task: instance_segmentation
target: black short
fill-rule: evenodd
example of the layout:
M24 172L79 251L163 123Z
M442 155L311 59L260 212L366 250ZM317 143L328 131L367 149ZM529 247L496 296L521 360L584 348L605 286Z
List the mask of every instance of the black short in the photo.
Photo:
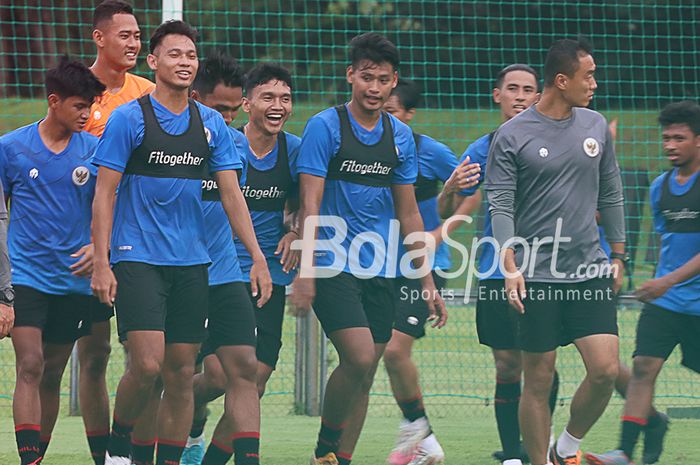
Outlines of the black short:
M495 350L519 350L519 335L517 314L508 302L504 288L506 282L502 279L480 280L478 287L476 311L476 323L479 342Z
M700 373L700 316L674 312L648 303L643 308L637 326L635 356L644 356L667 359L679 343L682 351L682 364L688 368Z
M285 286L279 285L273 285L272 294L267 303L261 308L254 307L256 326L257 343L256 350L257 360L275 369L278 361L280 352L282 345L282 330L286 300L286 290ZM254 306L257 298L254 299L250 293L250 284L246 283L247 292Z
M612 291L612 278L596 278L587 281L576 283L553 283L531 282L526 283L527 296L524 301L525 313L518 316L519 332L519 344L521 349L528 352L546 352L554 350L559 346L567 345L580 338L598 334L618 335L616 303L616 298Z
M207 265L179 266L161 266L138 262L125 262L116 263L113 268L118 285L117 295L115 304L118 330L120 340L126 340L129 331L164 331L166 343L201 343L206 337L205 323L208 307L208 278Z
M93 324L98 323L107 322L115 315L113 306L102 304L97 305L91 306L91 313L90 317Z
M333 278L316 278L316 295L313 306L316 314L327 336L338 330L359 327L369 327L375 343L385 343L390 340L395 316L395 299L394 284L392 279L377 277L366 279L361 279L343 271Z
M254 310L244 283L240 282L234 282L209 287L209 301L207 333L208 331L207 346L213 351L222 346L246 345L251 346L256 346Z
M395 286L395 292L397 300L396 307L396 315L393 329L418 339L425 336L425 324L429 315L429 309L422 297L422 287L419 279L409 279L404 277L400 277L394 280ZM435 285L438 291L442 292L446 283L446 279L438 275L434 270L432 273Z
M36 327L42 331L42 338L44 342L54 344L71 344L81 337L90 333L91 325L90 315L93 307L101 305L95 297L87 295L75 294L58 295L46 293L27 286L14 285L15 295L15 327Z

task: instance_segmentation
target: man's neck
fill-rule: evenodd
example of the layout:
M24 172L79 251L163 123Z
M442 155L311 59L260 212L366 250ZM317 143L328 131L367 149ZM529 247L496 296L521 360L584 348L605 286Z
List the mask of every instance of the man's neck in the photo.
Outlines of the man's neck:
M547 117L556 120L562 120L570 117L572 113L572 106L561 97L557 92L557 91L551 88L545 88L542 94L540 101L535 105L538 112Z
M677 175L677 181L681 184L685 184L689 179L691 177L700 170L700 157L696 156L691 162L685 165L678 168Z
M46 118L39 123L38 127L38 131L44 145L50 150L55 153L59 153L64 150L70 141L72 135L72 131L57 123L49 111Z
M182 89L170 87L159 83L157 83L155 88L151 95L156 100L167 109L174 114L180 114L187 108L189 93L187 88Z
M254 124L248 122L244 127L244 132L248 141L251 150L256 158L262 159L268 155L274 148L279 134L270 134L261 130Z
M368 130L373 130L379 120L381 114L381 110L376 110L368 111L362 108L352 99L347 106L354 119L364 128Z
M116 93L124 86L127 69L116 69L112 67L99 54L90 69L97 78L101 82L106 86L108 92L113 94Z

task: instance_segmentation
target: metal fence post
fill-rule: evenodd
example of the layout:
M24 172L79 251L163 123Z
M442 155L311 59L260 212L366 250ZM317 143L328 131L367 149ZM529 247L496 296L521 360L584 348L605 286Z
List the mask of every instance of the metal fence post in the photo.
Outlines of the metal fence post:
M79 363L77 349L77 344L75 344L72 351L70 361L70 377L69 410L69 416L79 416L81 415L78 397L79 391Z
M170 20L182 20L183 16L183 0L162 0L162 22Z

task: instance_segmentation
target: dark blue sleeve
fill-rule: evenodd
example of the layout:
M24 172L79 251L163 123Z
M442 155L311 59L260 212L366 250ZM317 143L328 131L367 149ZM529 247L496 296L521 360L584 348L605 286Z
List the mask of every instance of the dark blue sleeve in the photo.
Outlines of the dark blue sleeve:
M217 171L242 169L241 157L232 140L229 128L219 113L211 110L211 114L206 118L208 127L213 127L210 144L211 154L209 161L209 168L212 173Z
M126 167L133 150L137 147L136 137L134 127L128 116L124 106L112 112L106 124L104 132L98 143L93 161L93 163L99 166L103 166L123 173Z
M665 178L669 174L665 173L655 179L652 183L650 189L650 201L654 227L658 234L665 234L665 220L660 210L659 205L663 183Z
M326 177L330 160L335 155L336 149L334 141L334 131L325 120L320 115L316 115L308 121L303 133L296 161L296 172L292 174L296 177L300 174L309 174L321 177ZM339 129L336 126L335 131L339 133Z
M0 140L0 179L4 193L3 199L1 199L5 205L5 200L7 196L11 195L11 186L9 168L9 164L8 155L5 149L5 145L4 141Z
M288 158L290 170L291 176L292 174L292 179L296 182L298 181L297 166L297 161L300 147L301 143L301 139L294 135L290 134L286 134L287 145L288 149Z
M490 136L486 136L486 138L479 139L468 146L459 161L460 165L467 157L470 157L470 163L479 163L481 169L479 181L475 186L462 190L458 194L465 197L474 195L485 178L486 174L486 167L488 156Z

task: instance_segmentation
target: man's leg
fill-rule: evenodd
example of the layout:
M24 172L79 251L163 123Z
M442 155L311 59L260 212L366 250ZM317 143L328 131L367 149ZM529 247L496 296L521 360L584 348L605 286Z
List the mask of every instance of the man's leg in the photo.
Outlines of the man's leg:
M224 465L230 457L231 445L231 438L233 438L233 450L236 454L235 461L237 465L259 465L259 447L260 413L257 380L257 361L255 355L255 347L243 345L236 346L222 346L217 349L216 353L226 374L227 381L226 386L225 411L216 428L212 438L212 443L203 460L202 465Z
M492 350L496 368L496 386L494 400L494 407L498 431L503 453L502 460L521 459L520 431L518 417L521 393L521 381L522 365L521 354L519 350L494 350Z
M44 362L44 369L40 385L41 413L40 455L44 458L59 413L60 405L60 394L61 382L64 371L71 354L73 344L63 344L45 343L43 348Z
M333 371L328 379L322 412L322 423L315 452L315 457L323 457L330 453L338 453L342 432L348 426L352 415L359 415L358 411L364 407L365 411L361 415L363 420L367 405L364 401L365 390L372 384L368 380L376 367L379 356L376 352L376 348L369 328L363 327L355 327L338 330L329 335L331 340L339 355L339 364ZM350 432L346 440L346 453L353 453L350 444L354 445L359 434L355 432ZM357 420L352 424L357 427Z
M533 465L543 465L548 463L547 454L550 431L551 417L548 399L550 395L556 357L556 351L551 351L539 353L523 351L522 358L524 380L521 399L519 407L519 422L524 444Z
M192 386L193 382L195 360L199 347L199 343L167 343L165 347L165 353L162 372L163 393L158 412L158 432L156 465L171 465L175 463L179 463L186 440L192 421L194 403ZM130 350L134 349L130 341Z
M154 460L155 446L157 435L157 416L163 389L162 382L159 376L152 390L148 402L145 407L139 418L134 426L131 437L131 449L132 453L131 457L133 465L153 465Z
M263 397L266 390L267 384L270 378L275 369L271 366L266 363L258 361L257 368L257 385L259 398Z
M41 412L40 387L44 366L42 331L39 327L21 326L13 329L11 333L11 338L15 353L16 378L13 399L13 413L18 451L22 465L32 465L37 464L41 457L40 452L40 428Z
M131 449L130 439L134 425L147 405L154 387L163 367L165 354L165 337L163 331L132 331L128 333L127 340L129 346L127 367L119 383L115 400L112 429L108 446L108 452L111 457L129 457Z
M586 375L573 397L570 409L570 417L567 427L557 441L556 446L556 455L562 458L574 456L578 454L580 442L604 411L610 399L618 372L619 357L618 350L618 336L610 334L594 334L574 341L586 368Z
M80 369L79 374L79 400L86 433L92 457L96 465L101 465L104 461L109 435L109 401L106 382L106 374L111 348L111 330L110 320L96 321L92 323L91 333L77 340L77 349ZM111 313L112 310L96 301L93 306L102 313Z

